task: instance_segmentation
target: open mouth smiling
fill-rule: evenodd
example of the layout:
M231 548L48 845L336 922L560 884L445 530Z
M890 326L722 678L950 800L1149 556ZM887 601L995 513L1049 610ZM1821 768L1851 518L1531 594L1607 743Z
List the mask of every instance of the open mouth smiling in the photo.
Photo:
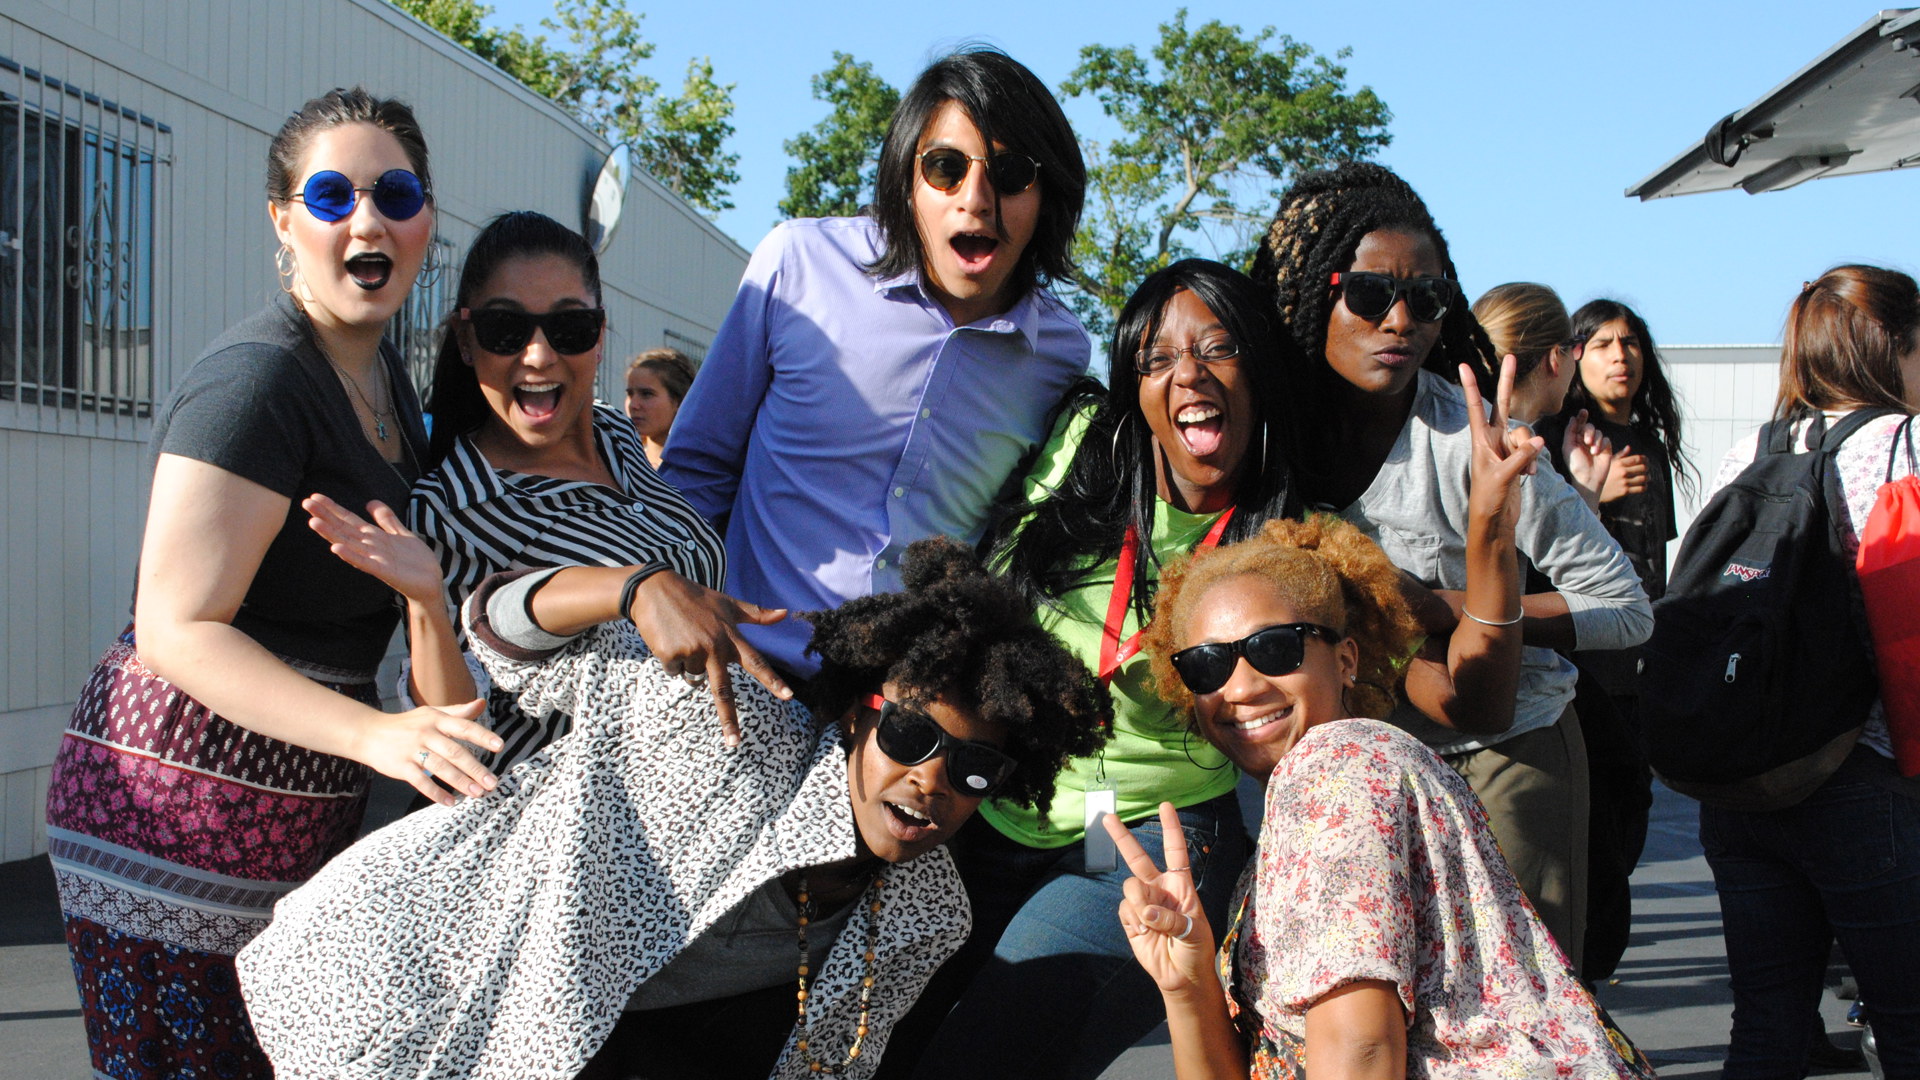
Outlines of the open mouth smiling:
M368 252L355 255L347 259L345 265L348 273L356 285L367 291L377 291L387 284L392 274L393 264L391 257L375 252Z
M560 383L547 382L521 384L513 388L514 399L521 412L533 420L542 420L551 416L557 411L562 388Z
M1181 440L1190 455L1196 458L1203 458L1218 452L1224 442L1224 426L1222 412L1218 407L1209 403L1201 403L1182 407L1175 416L1175 426Z
M1000 243L999 237L985 233L959 233L950 238L950 246L962 267L971 272L982 270L991 260Z

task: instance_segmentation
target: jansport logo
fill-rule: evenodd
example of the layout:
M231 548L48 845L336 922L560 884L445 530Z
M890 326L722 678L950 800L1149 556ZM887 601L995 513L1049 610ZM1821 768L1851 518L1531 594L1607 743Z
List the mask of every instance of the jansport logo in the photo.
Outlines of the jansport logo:
M1755 567L1747 566L1737 563L1729 563L1722 576L1731 576L1738 577L1748 583L1766 579L1772 575L1769 567Z

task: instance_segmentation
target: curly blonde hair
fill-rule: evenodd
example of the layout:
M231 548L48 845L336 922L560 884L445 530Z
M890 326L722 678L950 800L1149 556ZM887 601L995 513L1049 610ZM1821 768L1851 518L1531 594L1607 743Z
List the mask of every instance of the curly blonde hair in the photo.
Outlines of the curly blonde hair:
M1358 684L1346 690L1346 703L1353 716L1385 717L1398 700L1404 664L1421 632L1400 589L1400 574L1379 547L1350 523L1330 515L1315 514L1302 521L1270 520L1257 535L1234 545L1196 552L1173 563L1161 575L1155 615L1143 639L1162 698L1186 710L1192 724L1193 697L1171 664L1170 655L1187 644L1182 637L1195 605L1217 583L1236 576L1254 575L1278 585L1298 618L1338 629L1359 645Z

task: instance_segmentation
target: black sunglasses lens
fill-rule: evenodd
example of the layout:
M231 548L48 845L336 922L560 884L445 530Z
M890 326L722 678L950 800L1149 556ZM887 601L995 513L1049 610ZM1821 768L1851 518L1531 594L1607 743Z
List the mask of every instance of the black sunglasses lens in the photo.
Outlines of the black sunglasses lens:
M1408 289L1409 312L1416 320L1424 322L1437 322L1443 317L1449 306L1452 293L1450 284L1443 279L1423 278L1410 283Z
M471 320L476 341L481 348L496 355L514 355L524 349L530 340L534 327L534 319L525 313L505 310L485 310L472 313Z
M393 221L406 221L417 215L424 206L425 191L418 177L408 170L394 169L385 173L376 181L372 193L375 205L382 215Z
M950 745L947 764L949 778L957 790L969 796L984 796L996 789L1014 769L1014 762L1010 757L989 747L968 743Z
M1003 195L1018 194L1028 189L1036 179L1037 165L1033 160L1021 154L1010 152L993 155L988 164L990 181L998 192Z
M1369 320L1381 318L1390 310L1395 298L1394 278L1381 274L1359 272L1342 275L1346 307L1356 316Z
M892 707L884 708L876 734L881 750L899 764L911 766L923 762L939 749L940 733L936 723L929 718Z
M556 352L574 356L591 350L598 340L602 323L602 312L598 310L581 309L553 312L543 318L542 324L549 343Z
M957 149L939 148L927 152L921 156L921 169L923 177L930 187L943 191L950 191L959 186L964 180L970 164L970 159Z
M314 218L331 223L340 221L350 214L355 202L355 194L351 181L341 173L329 170L316 173L308 179L302 191L302 201Z
M1177 672L1190 691L1197 694L1211 693L1221 688L1229 679L1237 659L1231 645L1216 643L1196 646L1174 653L1170 658Z
M1285 675L1298 669L1304 658L1304 639L1301 631L1291 626L1275 626L1255 633L1242 641L1242 653L1257 671L1269 676Z

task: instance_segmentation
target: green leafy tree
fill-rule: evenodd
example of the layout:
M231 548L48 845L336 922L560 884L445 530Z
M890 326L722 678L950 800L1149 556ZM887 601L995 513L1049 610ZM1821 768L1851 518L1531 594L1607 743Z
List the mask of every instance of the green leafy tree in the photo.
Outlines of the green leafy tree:
M1068 96L1093 95L1124 134L1111 142L1087 144L1090 196L1073 252L1081 271L1072 301L1096 336L1108 330L1130 291L1149 273L1193 252L1191 241L1203 238L1212 245L1208 254L1236 266L1249 263L1257 231L1269 221L1279 193L1294 171L1369 156L1388 143L1389 109L1368 87L1347 92L1344 48L1332 60L1268 26L1250 37L1236 27L1212 20L1190 31L1182 8L1162 26L1151 64L1132 47L1083 47L1079 64L1061 88Z
M710 214L732 207L727 188L738 181L738 155L725 152L723 143L733 134L731 85L715 83L710 59L690 60L679 96L661 97L658 82L640 70L656 48L641 35L641 16L630 11L622 0L556 0L555 17L541 21L544 30L565 35L565 46L549 45L546 35L531 35L520 28L498 30L483 24L494 9L475 0L391 0L397 6L555 102L613 142L631 143L638 160L663 184Z
M873 193L878 154L889 120L899 101L900 93L873 72L872 66L836 50L832 67L812 77L812 96L833 106L829 114L810 130L782 143L787 154L799 163L786 170L787 196L778 204L782 217L850 216L856 214Z

